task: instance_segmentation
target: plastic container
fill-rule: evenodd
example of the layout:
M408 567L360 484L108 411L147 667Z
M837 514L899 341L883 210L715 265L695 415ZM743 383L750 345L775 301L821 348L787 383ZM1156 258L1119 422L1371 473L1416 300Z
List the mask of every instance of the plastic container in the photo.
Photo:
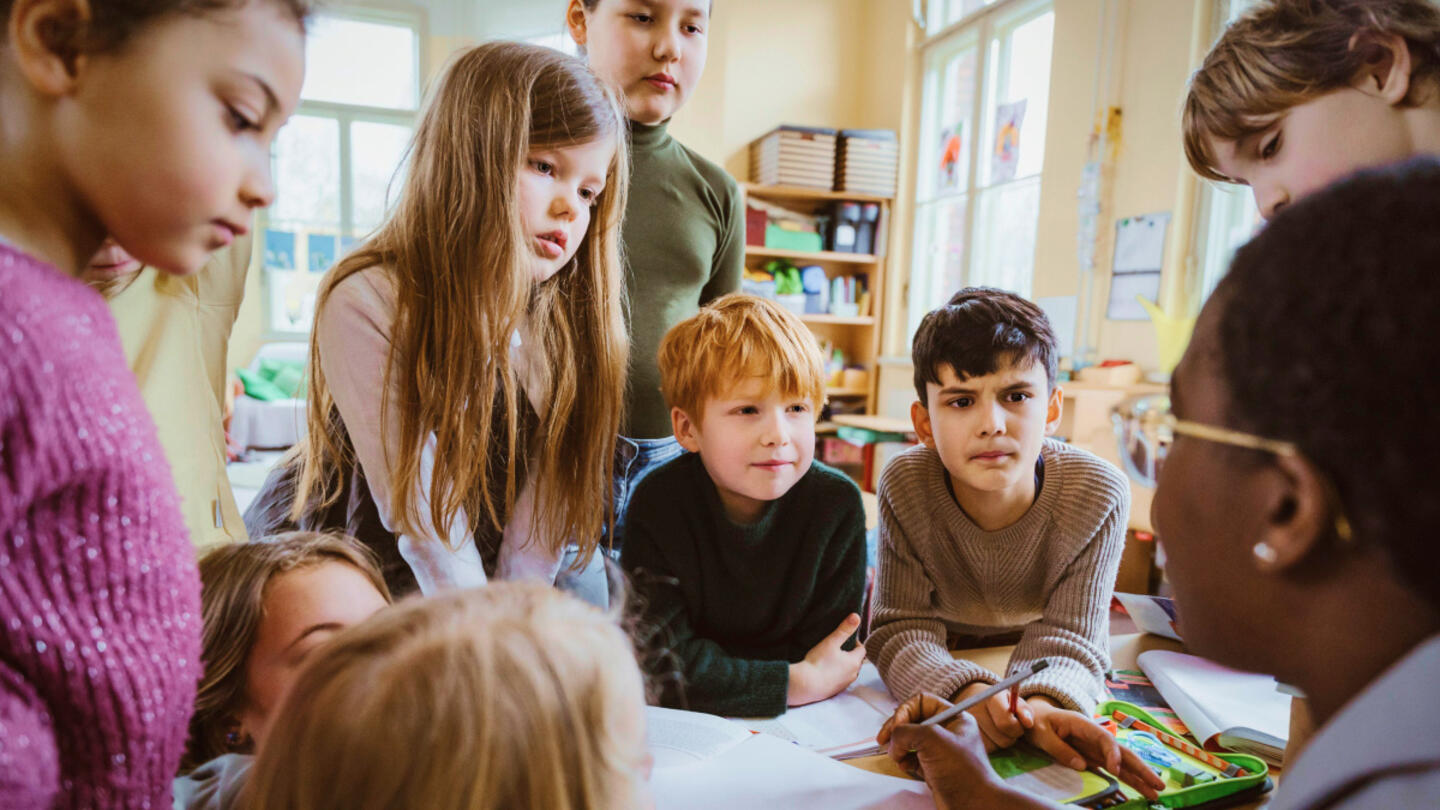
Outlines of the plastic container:
M798 294L784 294L776 295L775 299L779 304L797 315L802 315L806 314L806 302L807 296L803 293Z

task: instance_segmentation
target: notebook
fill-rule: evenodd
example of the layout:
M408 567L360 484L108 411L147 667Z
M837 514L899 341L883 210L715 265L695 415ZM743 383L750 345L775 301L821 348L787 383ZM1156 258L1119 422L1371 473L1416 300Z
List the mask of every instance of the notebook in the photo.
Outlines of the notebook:
M862 666L859 676L845 691L826 700L790 709L784 714L774 718L753 718L736 720L750 730L771 735L836 759L847 759L883 753L883 749L876 744L875 737L883 723L895 712L898 704L890 695L873 663L867 661Z
M1139 654L1138 664L1178 716L1207 750L1231 750L1250 754L1276 765L1281 765L1289 731L1290 697L1279 691L1274 677L1233 670L1199 657L1170 651L1152 650Z

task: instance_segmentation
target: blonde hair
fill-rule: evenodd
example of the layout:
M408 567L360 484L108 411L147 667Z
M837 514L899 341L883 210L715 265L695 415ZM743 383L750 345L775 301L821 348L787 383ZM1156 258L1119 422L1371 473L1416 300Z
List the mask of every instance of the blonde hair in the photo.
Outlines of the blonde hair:
M1237 182L1218 171L1210 139L1233 141L1263 131L1289 108L1351 84L1362 71L1373 51L1354 47L1355 35L1362 32L1403 37L1412 57L1412 88L1406 103L1416 103L1418 94L1433 91L1440 76L1440 8L1431 0L1269 0L1249 10L1226 28L1190 81L1182 116L1183 147L1192 169L1205 178L1225 182Z
M700 309L697 314L673 326L661 341L658 358L662 391L668 403L699 423L706 400L725 394L738 381L748 376L771 380L784 395L802 397L810 401L818 413L825 400L824 359L814 336L797 315L769 300L752 295L735 293L718 298Z
M636 807L641 780L636 770L643 731L641 676L626 634L599 610L537 582L498 582L489 586L409 601L335 636L305 669L292 689L253 772L253 807L274 810L363 810L409 806L428 810L510 808L569 810ZM619 732L628 723L634 730L630 740Z
M189 728L189 738L181 769L184 773L217 756L237 749L226 740L227 732L246 705L245 667L264 615L264 598L269 583L281 574L330 562L347 563L364 574L388 603L392 599L374 557L357 541L345 535L299 531L280 534L254 542L227 543L205 551L198 564L202 588L202 659L204 667Z
M577 566L590 559L608 515L614 449L622 406L628 349L621 297L620 226L629 176L624 114L617 94L578 60L548 48L498 41L460 52L442 77L416 132L404 186L392 215L364 243L329 272L317 297L317 320L324 317L325 303L338 284L360 270L378 265L394 280L397 300L385 386L400 393L381 409L398 408L399 457L391 459L395 533L412 533L424 508L435 526L447 526L462 508L475 526L486 519L498 530L515 504L518 455L533 452L537 485L533 524L555 551L571 540L582 546ZM568 264L544 283L535 284L516 199L518 172L532 149L585 143L609 139L616 147L583 243ZM308 421L303 470L291 518L334 504L355 458L323 374L318 343L312 337ZM510 357L511 336L522 323L544 358L536 364L543 410L528 447L520 446L523 399ZM435 455L429 504L415 502L423 445L431 432L444 452ZM496 476L503 475L503 498L491 497Z

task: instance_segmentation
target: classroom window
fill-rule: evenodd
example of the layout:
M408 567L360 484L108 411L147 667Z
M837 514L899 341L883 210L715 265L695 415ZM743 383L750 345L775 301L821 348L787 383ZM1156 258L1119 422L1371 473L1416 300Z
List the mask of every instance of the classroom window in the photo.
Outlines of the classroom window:
M1202 305L1226 273L1237 249L1253 236L1261 224L1260 213L1249 187L1210 182L1203 182L1200 188L1200 221L1195 236L1195 247L1199 260L1199 298L1195 306ZM1225 0L1217 9L1212 40L1218 38L1226 26L1258 0Z
M961 286L990 285L1028 296L1031 290L1047 118L1054 16L1049 2L983 2L979 0L935 0L928 7L930 25L946 31L926 45L915 213L915 239L908 294L909 334L913 334L924 314L942 304ZM966 22L956 29L946 28L945 20Z
M313 320L315 297L322 275L355 243L379 225L395 200L403 181L403 162L410 142L421 97L420 19L401 12L368 11L316 15L306 36L306 75L297 112L280 132L271 156L277 199L261 220L267 332L273 338L295 337L308 332Z

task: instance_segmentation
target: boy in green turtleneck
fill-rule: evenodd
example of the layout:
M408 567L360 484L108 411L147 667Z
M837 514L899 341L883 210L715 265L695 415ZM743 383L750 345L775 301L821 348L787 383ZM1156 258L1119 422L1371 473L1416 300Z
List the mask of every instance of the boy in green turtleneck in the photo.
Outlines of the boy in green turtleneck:
M646 473L684 452L672 433L670 413L660 388L657 352L662 337L675 324L695 314L701 305L738 289L744 264L744 203L735 181L722 169L671 138L666 127L697 85L705 67L711 0L570 0L566 15L567 28L596 73L622 89L630 121L632 175L623 232L631 348L628 391L617 454L615 513L618 526L635 486ZM614 537L614 551L619 552L624 538Z

